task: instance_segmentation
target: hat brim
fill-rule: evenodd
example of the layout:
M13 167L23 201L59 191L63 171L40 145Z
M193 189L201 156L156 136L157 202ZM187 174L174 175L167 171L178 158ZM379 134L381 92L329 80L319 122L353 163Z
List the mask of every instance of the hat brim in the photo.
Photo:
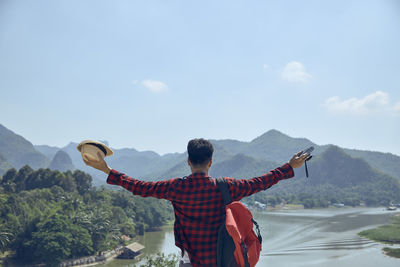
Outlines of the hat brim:
M113 155L113 151L106 145L98 141L92 140L83 140L77 147L77 149L80 153L83 145L88 144L94 144L103 147L106 152L105 155L106 157L109 156Z

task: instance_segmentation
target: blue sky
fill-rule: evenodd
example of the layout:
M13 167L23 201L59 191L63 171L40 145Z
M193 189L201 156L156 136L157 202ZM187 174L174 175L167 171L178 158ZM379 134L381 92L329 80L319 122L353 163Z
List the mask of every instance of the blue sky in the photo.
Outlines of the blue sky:
M46 0L28 1L0 0L0 123L34 143L60 146L86 139L108 140L112 147L133 147L140 150L153 150L160 153L184 151L188 140L195 137L249 141L271 129L276 129L294 137L305 137L319 144L333 143L344 147L383 151L400 155L400 33L400 2L395 0L355 1L298 1L294 0L278 1L103 1L64 1Z

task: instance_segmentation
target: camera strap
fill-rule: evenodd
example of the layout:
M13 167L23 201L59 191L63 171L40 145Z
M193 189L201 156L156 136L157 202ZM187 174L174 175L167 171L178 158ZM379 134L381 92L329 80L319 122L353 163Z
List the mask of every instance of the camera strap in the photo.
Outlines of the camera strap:
M310 177L309 176L307 165L307 161L305 161L305 167L306 177Z
M305 165L306 177L309 177L308 169L307 165L307 161L308 161L312 158L311 154L305 161L305 163L304 161Z

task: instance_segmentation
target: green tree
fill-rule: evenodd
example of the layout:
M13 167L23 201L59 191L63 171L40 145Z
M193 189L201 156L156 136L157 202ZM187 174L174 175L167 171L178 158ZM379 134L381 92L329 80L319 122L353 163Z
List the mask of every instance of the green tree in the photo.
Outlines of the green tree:
M13 235L13 234L2 225L0 225L0 252L4 252L10 242Z
M64 173L62 178L59 184L65 191L69 192L73 192L77 190L77 188L75 180L71 172L69 171L65 173Z
M91 238L87 230L72 223L66 215L55 214L46 220L39 223L36 227L36 231L32 231L32 236L23 242L23 248L17 252L20 256L27 257L34 261L39 263L43 262L48 266L56 266L62 261L67 259L71 256L77 257L81 256L90 255L93 251Z
M41 169L34 171L29 166L25 166L15 175L15 171L9 171L6 186L19 188L0 192L0 225L7 226L6 230L1 230L2 250L12 245L16 252L15 260L25 264L45 264L49 266L55 266L61 261L72 258L95 254L100 251L111 249L122 243L121 235L125 234L133 237L140 231L160 226L173 217L172 206L167 202L149 198L142 198L134 196L126 192L108 190L104 187L97 189L91 187L91 176L81 172L61 172L48 169Z
M313 199L312 199L306 198L308 199L304 199L302 202L304 206L304 208L311 208L315 207L315 203Z
M92 185L92 178L90 175L79 170L77 170L73 172L73 177L74 177L78 192L82 195L90 189Z
M147 261L145 263L140 265L139 267L174 267L176 266L178 262L178 258L177 255L173 254L169 254L167 257L164 253L158 253L155 255L151 256L147 256L145 260Z
M1 182L1 184L4 184L10 182L15 182L15 178L16 178L18 173L16 169L14 168L10 169L3 175Z

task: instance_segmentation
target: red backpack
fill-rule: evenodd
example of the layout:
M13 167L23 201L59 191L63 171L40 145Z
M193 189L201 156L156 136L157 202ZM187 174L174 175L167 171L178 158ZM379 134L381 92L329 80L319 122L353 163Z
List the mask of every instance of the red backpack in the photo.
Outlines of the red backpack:
M225 206L225 223L220 228L218 234L217 257L217 263L218 267L254 267L259 259L261 249L262 239L259 228L250 211L239 201L232 201L226 180L223 178L217 178L216 182L222 194ZM253 224L256 226L257 236L253 229Z

